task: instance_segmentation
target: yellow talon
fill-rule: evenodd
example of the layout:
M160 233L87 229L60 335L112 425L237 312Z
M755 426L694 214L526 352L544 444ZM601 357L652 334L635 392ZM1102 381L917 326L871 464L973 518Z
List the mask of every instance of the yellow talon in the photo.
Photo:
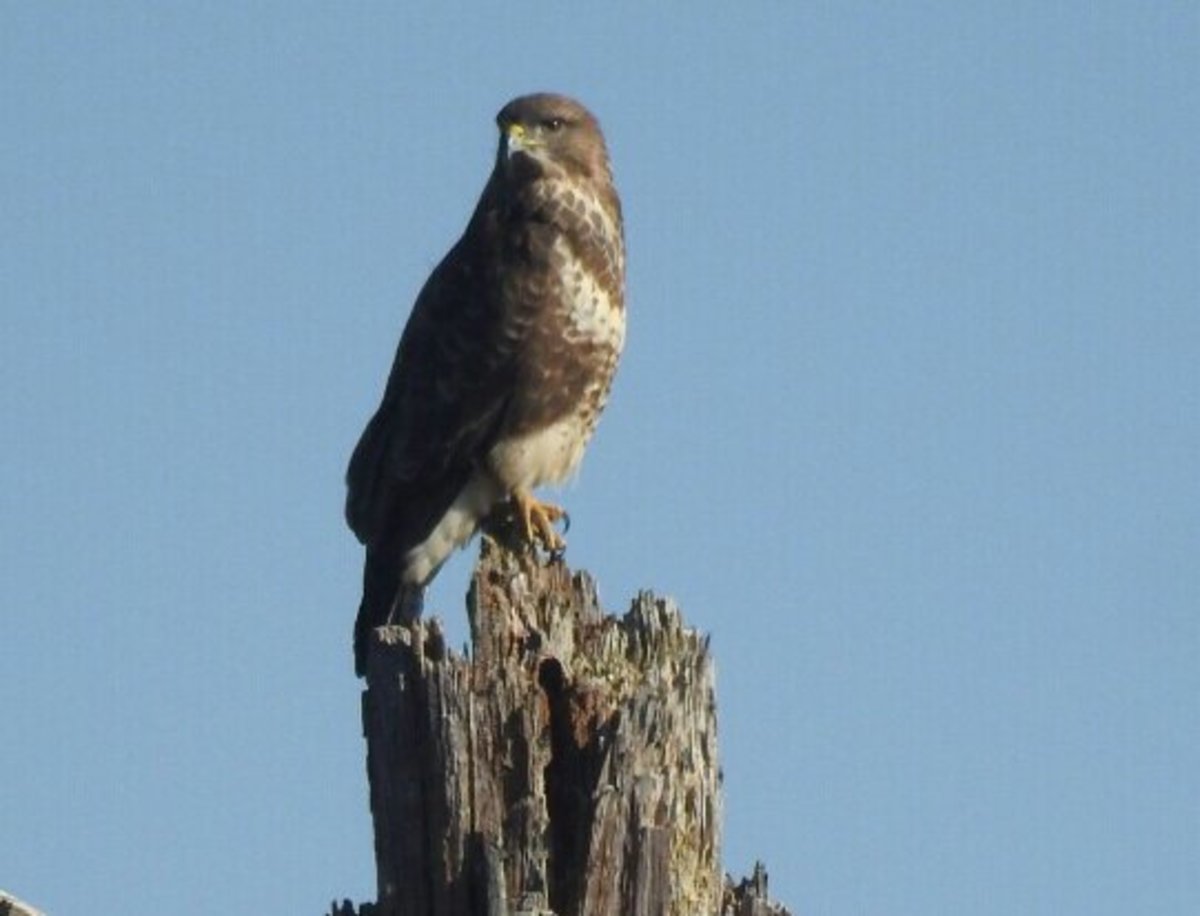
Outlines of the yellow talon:
M547 550L553 553L561 552L566 546L563 537L554 529L554 522L566 517L567 513L559 506L538 501L532 494L526 491L517 491L512 498L527 541L531 544L540 543Z

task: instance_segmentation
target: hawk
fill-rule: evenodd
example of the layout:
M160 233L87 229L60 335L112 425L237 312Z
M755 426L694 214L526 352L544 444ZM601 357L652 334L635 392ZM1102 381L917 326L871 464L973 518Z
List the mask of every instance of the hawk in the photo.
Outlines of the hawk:
M347 473L346 521L366 550L362 599L355 627L355 672L364 675L368 635L375 626L419 615L424 588L455 548L465 545L488 514L507 504L525 541L556 553L566 545L554 525L566 512L533 496L536 487L564 482L576 471L607 399L625 337L623 223L606 147L597 119L579 103L559 94L534 94L511 100L496 117L500 138L493 169L464 233L425 281L403 332L381 402L354 450Z

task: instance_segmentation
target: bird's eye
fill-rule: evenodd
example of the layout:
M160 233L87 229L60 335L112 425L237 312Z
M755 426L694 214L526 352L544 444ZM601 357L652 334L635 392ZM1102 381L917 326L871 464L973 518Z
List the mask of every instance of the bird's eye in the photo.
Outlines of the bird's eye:
M565 125L564 119L556 117L552 117L543 121L543 127L552 132L556 132L562 129Z

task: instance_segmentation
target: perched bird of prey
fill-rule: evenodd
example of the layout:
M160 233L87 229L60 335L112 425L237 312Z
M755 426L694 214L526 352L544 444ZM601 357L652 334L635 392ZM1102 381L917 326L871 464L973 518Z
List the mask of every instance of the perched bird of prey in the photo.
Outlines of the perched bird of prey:
M463 235L433 271L420 292L404 329L381 403L358 442L347 471L346 519L366 550L362 600L355 628L356 672L363 675L370 629L390 621L410 619L420 613L423 589L454 549L464 544L488 515L506 502L528 542L557 552L565 545L554 524L565 515L561 508L535 500L534 488L564 481L576 470L606 402L624 340L624 248L621 210L602 133L596 119L580 103L557 94L535 94L511 100L498 114L499 146L493 170Z

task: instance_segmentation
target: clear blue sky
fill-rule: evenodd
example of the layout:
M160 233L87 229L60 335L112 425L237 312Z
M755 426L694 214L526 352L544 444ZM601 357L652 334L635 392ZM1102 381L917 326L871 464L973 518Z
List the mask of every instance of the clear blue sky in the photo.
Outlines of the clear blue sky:
M0 719L0 885L56 914L318 913L334 896L371 897L374 875L350 631L358 595L360 551L341 521L343 466L379 392L414 293L466 221L491 164L494 112L512 95L546 88L577 95L599 114L608 134L628 220L630 331L615 395L567 503L573 515L569 561L593 571L614 611L642 586L675 596L692 623L714 634L726 793L725 865L739 874L764 857L777 895L803 914L1192 914L1200 910L1200 13L1194 3L697 4L463 5L7 3L0 14ZM469 555L444 569L431 600L460 642Z

